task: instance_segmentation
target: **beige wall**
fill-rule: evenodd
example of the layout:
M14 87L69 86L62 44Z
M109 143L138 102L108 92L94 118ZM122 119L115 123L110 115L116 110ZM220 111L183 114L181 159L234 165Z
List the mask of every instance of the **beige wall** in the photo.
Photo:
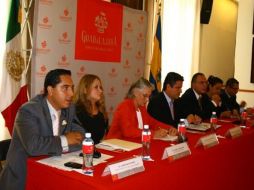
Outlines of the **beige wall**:
M254 84L250 82L251 59L252 45L252 34L253 20L254 4L254 0L239 0L238 16L237 29L236 48L235 61L235 78L239 79L240 85L240 89L254 91ZM247 106L249 106L253 107L254 105L254 93L246 92L242 92L240 91L237 96L238 97L238 101L245 100L246 100L247 104Z
M200 60L199 71L204 73L207 77L212 74L217 76L221 78L225 81L230 77L234 77L234 69L235 49L236 33L237 11L237 2L230 0L213 0L213 6L209 24L202 24L200 34Z

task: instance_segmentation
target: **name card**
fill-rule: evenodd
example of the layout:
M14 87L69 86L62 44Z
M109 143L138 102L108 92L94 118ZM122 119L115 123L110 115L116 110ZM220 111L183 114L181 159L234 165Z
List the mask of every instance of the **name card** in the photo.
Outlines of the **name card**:
M105 168L103 174L102 172L102 176L105 176L111 174L112 180L115 181L126 177L137 173L142 172L145 170L143 163L142 157L140 156L136 157L135 157L128 159L123 160L109 165Z
M181 144L174 145L170 147L165 148L164 151L162 158L162 160L167 159L170 161L172 161L182 158L191 154L191 152L187 143L185 142L183 143L179 143Z
M236 127L230 129L226 132L225 136L233 139L238 137L242 136L242 130L240 126Z
M203 137L200 138L196 144L195 147L197 147L201 145L206 149L214 146L218 144L219 144L218 138L217 137L215 133L212 134L208 135L207 135Z

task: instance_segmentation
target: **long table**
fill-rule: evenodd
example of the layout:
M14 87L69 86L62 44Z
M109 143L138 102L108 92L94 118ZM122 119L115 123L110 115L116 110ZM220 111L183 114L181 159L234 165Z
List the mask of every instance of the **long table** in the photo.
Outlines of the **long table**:
M110 176L101 177L101 175L107 163L99 165L95 167L95 172L93 177L83 175L74 171L65 171L50 167L36 162L39 158L30 158L28 161L28 168L26 186L26 190L72 189L79 190L84 189L88 190L103 189L128 190L139 189L175 189L180 190L184 189L207 190L221 189L226 190L254 190L254 128L243 129L243 135L235 139L219 139L219 144L208 149L204 149L201 147L195 148L195 145L200 137L204 136L204 134L192 134L188 133L188 143L191 150L191 155L175 161L171 162L167 160L161 160L165 147L171 146L169 142L153 140L151 144L151 156L156 161L144 161L145 171L113 182ZM137 155L141 153L141 148L130 152L118 153L114 153L106 151L101 151L114 156L108 163L132 156ZM223 123L222 127L216 130L216 134L224 135L227 130L234 126L231 124Z

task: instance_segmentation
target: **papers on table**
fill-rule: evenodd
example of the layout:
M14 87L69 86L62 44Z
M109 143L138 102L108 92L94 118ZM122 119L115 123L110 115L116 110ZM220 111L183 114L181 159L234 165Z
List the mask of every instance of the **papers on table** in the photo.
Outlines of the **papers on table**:
M195 124L189 124L186 128L188 129L200 131L206 131L210 129L210 123L202 123L198 124L197 125Z
M134 150L140 148L141 148L142 145L141 144L128 141L117 139L106 139L108 140L104 140L100 143L96 145L96 148L101 149L112 151L116 151L118 152L125 151L129 151Z
M154 137L155 140L161 140L166 141L173 142L178 140L178 136L172 135L167 135L164 137Z
M218 121L225 123L232 123L233 121L232 120L222 119L218 119Z
M83 158L78 155L82 152L80 151L75 151L77 152L66 153L68 154L63 154L60 156L54 156L47 158L39 160L37 162L53 167L63 170L69 171L74 170L80 172L81 172L81 169L75 169L64 166L64 163L69 162L74 162L82 164L83 162ZM102 163L106 162L106 160L107 160L113 157L114 156L103 154L101 154L101 157L97 159L98 158L94 158L93 160L93 164L94 166L99 164Z

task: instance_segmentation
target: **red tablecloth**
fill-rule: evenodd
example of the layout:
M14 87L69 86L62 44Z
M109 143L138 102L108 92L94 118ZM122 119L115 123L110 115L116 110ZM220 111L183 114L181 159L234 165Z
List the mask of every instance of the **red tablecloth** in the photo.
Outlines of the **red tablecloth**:
M95 167L95 172L94 177L86 176L76 172L70 172L64 171L41 164L37 162L38 158L30 158L28 161L28 167L26 187L27 190L71 189L73 190L106 189L124 190L143 189L175 189L179 190L190 189L200 190L198 189L215 190L221 189L226 190L254 190L254 128L243 129L243 136L236 139L219 139L219 144L211 148L205 150L201 147L197 148L194 147L199 138L205 134L188 134L189 141L188 141L191 151L191 155L187 157L171 162L161 159L165 147L169 146L169 142L156 141L152 141L151 148L151 154L155 162L144 162L145 171L125 178L117 181L113 182L110 176L102 177L101 175L107 164L101 164ZM114 161L134 155L140 154L141 149L129 152L121 153L104 152L116 156L108 162ZM233 125L224 123L223 126L217 130L217 134L224 135L227 130Z

